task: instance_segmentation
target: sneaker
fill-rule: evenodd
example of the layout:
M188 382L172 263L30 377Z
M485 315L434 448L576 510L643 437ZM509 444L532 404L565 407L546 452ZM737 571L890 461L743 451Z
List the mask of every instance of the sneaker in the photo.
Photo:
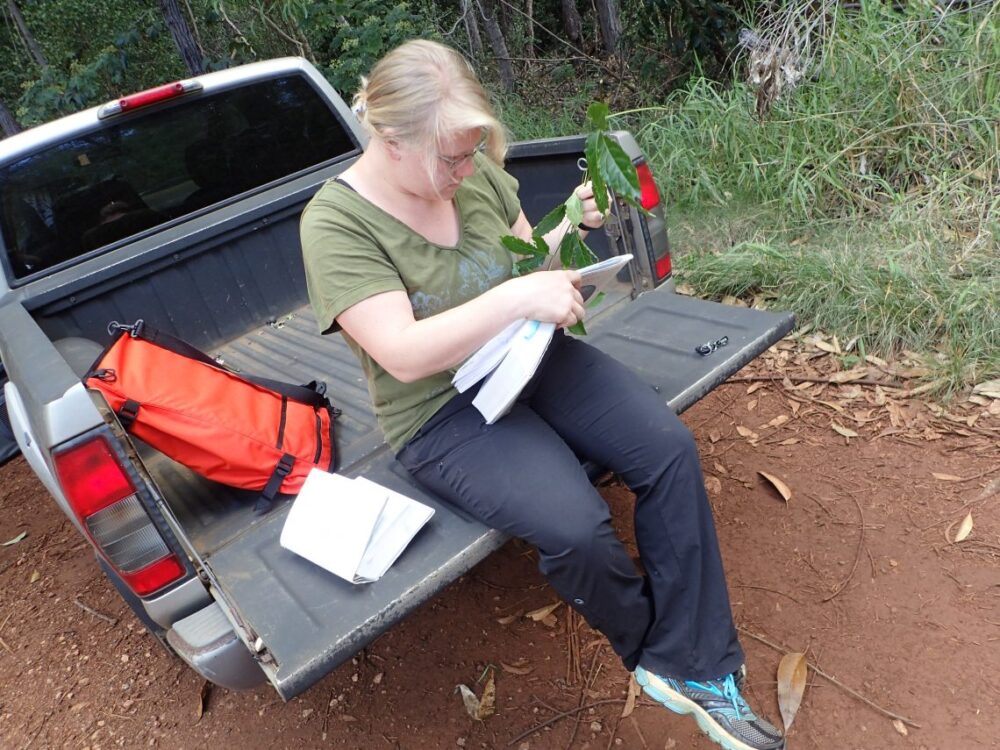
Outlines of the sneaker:
M700 728L715 742L728 750L782 750L785 746L781 732L765 720L756 716L743 698L737 684L737 674L742 684L743 670L738 670L721 680L683 681L658 676L638 666L635 671L635 676L645 693L677 714L693 714Z

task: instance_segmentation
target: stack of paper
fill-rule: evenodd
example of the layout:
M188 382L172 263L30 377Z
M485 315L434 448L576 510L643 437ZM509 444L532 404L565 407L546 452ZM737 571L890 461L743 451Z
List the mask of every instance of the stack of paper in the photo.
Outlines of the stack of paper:
M487 378L472 402L481 413L490 425L507 413L527 383L535 373L555 330L555 324L520 319L514 322L491 339L469 358L456 373L451 382L459 392L463 392L482 379ZM610 258L580 270L582 281L580 289L585 301L590 300L617 276L618 271L632 259L631 253Z
M483 384L473 400L473 404L483 416L487 424L491 424L507 413L527 383L535 373L555 330L555 324L535 321L525 321L510 341L505 355Z
M287 516L280 538L280 545L352 583L369 583L380 579L417 533L433 515L434 509L362 477L353 479L312 468Z

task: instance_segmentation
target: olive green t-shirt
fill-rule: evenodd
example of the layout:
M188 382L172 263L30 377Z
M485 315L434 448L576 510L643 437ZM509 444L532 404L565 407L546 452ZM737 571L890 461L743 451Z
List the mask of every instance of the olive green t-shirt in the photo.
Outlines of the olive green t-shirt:
M520 212L516 180L483 155L475 155L476 172L463 181L454 198L460 220L460 239L455 247L433 244L344 184L330 180L317 193L303 212L300 228L308 293L322 334L340 330L335 318L354 304L379 293L402 290L409 296L415 319L420 320L469 301L512 276L512 258L499 239L510 231ZM378 421L390 447L397 452L434 413L458 393L451 385L452 371L445 371L411 383L402 383L386 371L344 332L344 338L361 361Z

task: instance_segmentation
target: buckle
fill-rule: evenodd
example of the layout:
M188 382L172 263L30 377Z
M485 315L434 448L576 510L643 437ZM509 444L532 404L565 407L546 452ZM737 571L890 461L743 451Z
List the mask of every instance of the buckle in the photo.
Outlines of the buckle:
M718 349L726 346L729 342L728 336L723 336L715 341L710 341L700 345L695 348L696 353L702 356L708 356Z

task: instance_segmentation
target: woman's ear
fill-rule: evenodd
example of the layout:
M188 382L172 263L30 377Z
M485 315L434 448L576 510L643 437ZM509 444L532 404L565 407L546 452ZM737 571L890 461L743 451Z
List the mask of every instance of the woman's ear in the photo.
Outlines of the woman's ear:
M392 161L400 161L402 157L401 149L399 141L392 139L384 139L383 142L387 154Z

